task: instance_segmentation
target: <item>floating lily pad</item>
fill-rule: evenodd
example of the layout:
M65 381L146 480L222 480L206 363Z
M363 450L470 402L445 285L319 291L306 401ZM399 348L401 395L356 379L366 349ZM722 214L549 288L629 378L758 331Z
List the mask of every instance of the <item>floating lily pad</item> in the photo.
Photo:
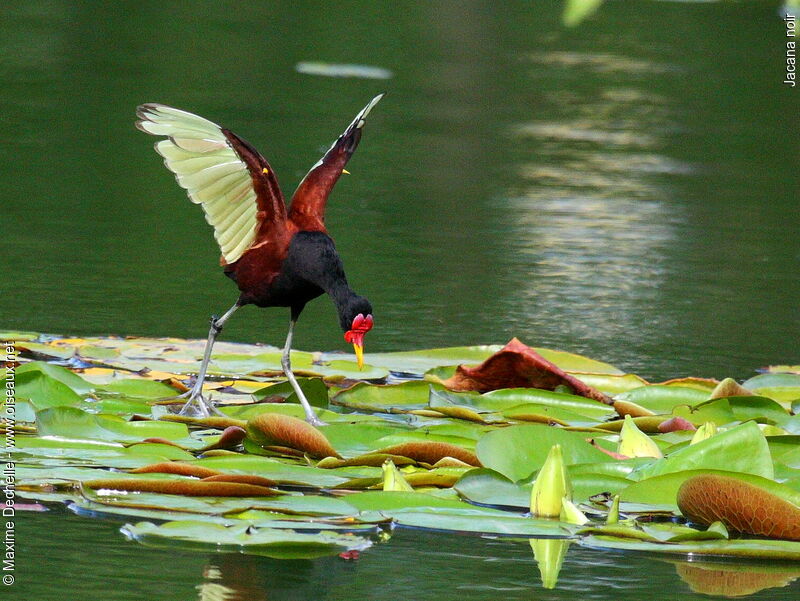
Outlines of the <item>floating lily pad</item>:
M709 392L688 387L664 385L649 385L634 389L616 396L615 399L633 402L656 413L671 413L676 406L683 405L693 406L709 400Z
M186 424L158 421L128 421L116 416L104 414L96 415L71 407L54 407L37 412L37 425L39 436L57 436L112 441L141 441L147 438L162 438L192 444Z
M684 515L701 524L707 524L719 520L729 527L739 532L766 537L800 541L800 494L767 480L760 486L752 481L746 481L735 476L716 474L702 474L689 479L682 484L677 495L678 505ZM780 495L772 493L776 490L781 491Z
M579 539L579 544L585 547L600 549L610 549L659 553L704 556L720 556L769 559L784 561L800 561L800 543L788 541L768 540L722 540L696 541L680 543L672 542L664 543L601 535L590 535Z
M226 526L204 522L186 520L169 522L158 526L150 522L140 522L135 525L127 524L120 529L126 536L148 546L222 552L239 552L283 559L312 558L335 555L344 551L367 549L372 543L364 538L327 532L312 534L269 528L255 528L250 525Z
M483 466L491 468L513 481L518 481L529 476L541 467L551 447L556 444L561 444L565 464L569 465L581 463L601 462L607 460L608 456L590 445L580 433L568 432L542 425L519 425L490 432L481 438L477 446L477 454Z
M711 469L731 471L756 475L771 479L774 474L773 464L766 439L754 422L746 422L727 431L719 433L712 437L674 452L664 459L655 460L650 464L639 468L632 476L638 479L642 479L673 472L701 469Z
M800 416L791 415L792 399L800 399L798 374L765 374L747 382L759 395L731 396L709 379L682 378L655 385L603 363L567 353L539 348L539 354L585 386L617 397L614 406L565 391L507 387L485 393L445 391L428 370L452 374L454 365L475 365L493 355L500 347L471 347L373 355L374 368L361 371L342 353L292 353L298 373L315 376L299 380L328 425L316 429L303 422L302 407L292 402L293 391L280 375L280 349L220 341L212 361L213 377L203 391L216 399L226 417L190 418L174 415L152 401L184 389L187 374L197 373L204 340L34 337L17 373L16 460L18 493L28 498L71 503L73 509L86 515L177 521L186 516L197 518L191 529L144 526L139 538L149 544L179 545L259 553L265 544L273 556L313 556L347 548L307 538L295 543L296 531L331 530L374 533L379 524L492 535L566 537L588 544L659 552L797 558L796 543L731 540L724 526L698 527L653 521L653 516L678 517L678 490L693 478L726 475L758 492L800 507ZM531 484L553 444L560 444L574 501L590 520L585 527L529 518ZM665 454L664 458L621 459L616 453L622 415L632 414L643 438ZM240 436L247 421L297 425L279 431L326 441L325 450L301 436L275 436L275 427L262 446ZM690 445L693 432L660 429L668 418L674 423L716 424L712 436ZM23 363L34 356L71 357L77 353L84 360L97 362L94 367L66 368L39 361ZM560 554L541 547L535 556L548 582L555 582ZM393 461L395 483L406 482L407 492L387 491L383 464ZM729 494L704 521L724 519L735 536L736 524L726 518ZM404 375L428 373L427 379L382 385L368 380L384 378L391 369L395 383ZM621 498L620 523L603 526L614 494ZM330 385L337 411L325 410ZM253 393L260 397L280 401L252 403ZM642 515L638 522L625 521L625 515ZM257 496L225 497L225 493L252 494ZM220 434L228 426L233 438Z

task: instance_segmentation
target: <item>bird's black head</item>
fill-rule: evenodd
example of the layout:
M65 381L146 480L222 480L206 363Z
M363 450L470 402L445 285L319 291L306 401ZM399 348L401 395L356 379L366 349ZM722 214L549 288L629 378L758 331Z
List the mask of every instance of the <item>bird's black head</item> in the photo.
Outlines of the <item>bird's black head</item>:
M366 298L358 296L354 296L340 309L340 325L345 333L344 337L346 341L353 344L359 367L363 367L363 342L365 334L372 329L373 325L372 306Z
M340 309L339 313L340 325L343 331L347 332L353 328L353 323L356 317L360 314L365 317L372 314L373 310L371 304L364 296L352 295Z

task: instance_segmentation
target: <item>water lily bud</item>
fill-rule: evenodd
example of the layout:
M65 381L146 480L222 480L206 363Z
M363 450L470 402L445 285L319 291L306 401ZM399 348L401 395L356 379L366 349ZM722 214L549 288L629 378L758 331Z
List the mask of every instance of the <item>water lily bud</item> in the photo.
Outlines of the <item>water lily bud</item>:
M707 422L700 426L697 430L694 435L690 443L692 445L707 439L716 434L717 432L717 425L713 422Z
M611 507L609 510L606 521L606 524L612 525L619 523L619 509L620 495L614 495Z
M546 459L535 480L531 494L531 513L538 517L560 517L563 497L571 500L571 489L563 459L560 445L553 445L550 450Z
M559 518L561 521L572 524L582 525L588 522L589 520L583 512L570 500L565 497L562 497L561 502L562 502L562 506Z
M632 418L628 415L626 415L620 434L619 442L617 452L628 457L647 457L662 458L663 455L660 449L654 441L640 430Z
M390 491L413 492L414 490L412 486L407 482L400 471L395 466L391 459L387 459L382 465L383 473L383 491Z

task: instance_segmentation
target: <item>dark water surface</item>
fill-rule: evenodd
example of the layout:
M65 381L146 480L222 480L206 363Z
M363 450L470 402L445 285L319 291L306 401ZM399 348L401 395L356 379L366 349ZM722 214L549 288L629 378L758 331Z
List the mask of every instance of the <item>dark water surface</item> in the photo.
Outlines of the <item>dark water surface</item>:
M2 327L59 333L205 337L209 313L224 311L235 299L235 288L219 272L212 232L152 152L152 139L133 129L134 107L145 100L171 104L202 114L239 132L268 156L287 194L365 102L380 90L390 92L370 118L361 146L329 202L328 221L354 287L373 301L377 326L367 341L367 351L503 342L515 335L530 344L584 353L652 379L686 375L747 377L757 366L800 361L800 228L797 121L800 93L783 85L785 28L773 2L610 2L576 30L561 26L561 2L275 3L94 2L55 0L7 4L0 8L0 174L3 198ZM216 585L251 588L241 599L548 598L630 599L667 592L670 598L695 599L670 563L634 556L571 549L557 591L542 590L528 544L404 531L357 561L278 562L255 558L153 551L122 540L115 522L37 515L23 518L20 568L27 577L12 593L27 599L207 599ZM345 350L330 302L323 299L308 305L295 336L297 348ZM280 344L285 334L286 312L248 308L226 325L225 339ZM322 77L295 72L299 61L366 64L392 70L390 80ZM752 598L796 599L800 594L797 584Z
M584 549L573 543L564 561L556 590L543 589L529 541L483 538L400 529L388 542L364 551L356 562L330 558L314 560L280 560L237 554L219 554L148 548L124 540L117 530L123 522L79 517L58 513L23 516L18 522L18 576L25 574L25 584L11 588L13 599L60 601L67 599L122 601L181 601L191 599L229 601L338 600L364 599L383 601L427 599L469 601L495 600L569 600L582 599L628 601L647 599L682 601L721 598L720 591L754 600L795 601L800 593L800 566L792 563L779 564L688 562L681 558Z

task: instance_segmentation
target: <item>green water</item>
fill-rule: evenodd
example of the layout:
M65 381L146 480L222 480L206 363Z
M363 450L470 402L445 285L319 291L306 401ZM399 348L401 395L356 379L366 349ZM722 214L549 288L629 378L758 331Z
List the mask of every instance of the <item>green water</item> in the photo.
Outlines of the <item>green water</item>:
M190 204L152 150L152 139L132 128L134 107L153 100L200 113L240 133L267 155L287 194L367 100L383 89L389 94L371 115L361 146L330 200L327 221L354 287L375 305L376 327L367 339L367 351L503 342L515 335L528 344L585 353L654 380L683 375L747 377L762 365L799 362L800 228L797 119L800 93L783 85L785 28L774 3L610 2L576 30L561 26L561 2L252 3L88 2L7 2L0 10L0 176L3 186L2 327L60 333L205 337L208 316L233 304L236 289L218 272L218 250L198 208ZM571 550L557 591L542 590L528 544L404 531L351 564L338 559L284 563L254 558L154 551L123 540L114 522L38 513L21 518L18 584L10 592L22 599L199 599L217 584L249 589L234 599L547 598L631 599L668 590L670 598L696 598L669 563L633 555ZM346 350L330 302L320 298L303 313L294 342L301 349ZM225 339L280 344L285 334L286 312L246 308L226 325ZM367 64L392 70L390 80L320 77L295 72L299 61ZM756 594L752 598L795 599L798 583Z

